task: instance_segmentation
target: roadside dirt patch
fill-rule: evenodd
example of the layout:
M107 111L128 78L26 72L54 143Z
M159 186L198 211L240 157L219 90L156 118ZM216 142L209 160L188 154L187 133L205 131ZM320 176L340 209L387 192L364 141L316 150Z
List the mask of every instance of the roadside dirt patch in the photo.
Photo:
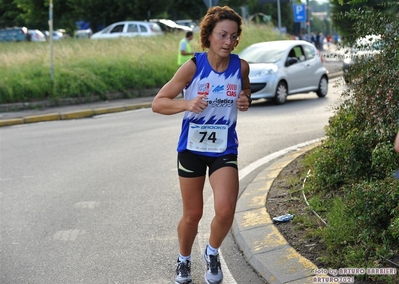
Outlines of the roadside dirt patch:
M301 185L302 183L300 173L302 166L301 162L303 155L286 166L275 180L268 194L266 205L267 212L269 213L271 218L289 213L296 214L295 219L305 215L310 217L314 226L319 226L323 224L308 208L302 195L302 192L293 187L292 181L297 180ZM301 226L294 221L278 223L275 225L291 246L297 250L302 256L308 259L320 268L324 268L322 261L318 259L319 255L319 252L325 250L325 247L318 239L308 236L309 231L306 227Z

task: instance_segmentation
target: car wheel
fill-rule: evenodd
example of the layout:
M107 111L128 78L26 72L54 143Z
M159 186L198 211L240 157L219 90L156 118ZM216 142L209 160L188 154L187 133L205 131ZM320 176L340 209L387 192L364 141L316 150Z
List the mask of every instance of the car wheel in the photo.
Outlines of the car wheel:
M275 95L274 100L275 104L280 105L285 103L287 99L288 91L287 85L284 81L280 81L277 86Z
M322 78L320 80L318 90L316 92L317 96L320 97L325 97L327 95L328 91L328 80L326 76L322 76Z

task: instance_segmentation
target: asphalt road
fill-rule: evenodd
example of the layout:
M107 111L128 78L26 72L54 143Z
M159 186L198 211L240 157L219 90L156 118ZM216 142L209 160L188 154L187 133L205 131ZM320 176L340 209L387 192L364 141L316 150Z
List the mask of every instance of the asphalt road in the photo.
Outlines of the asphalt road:
M163 116L152 113L149 108L104 115L83 119L26 124L0 128L0 166L1 234L0 283L8 284L107 283L172 283L177 253L176 225L180 216L181 208L176 169L176 143L180 128L181 115ZM248 113L240 113L237 129L240 140L239 169L252 169L240 182L240 192L244 190L252 180L266 165L252 166L263 157L285 148L324 136L324 128L332 114L331 107L337 102L339 93L343 86L337 88L331 81L328 97L319 99L314 93L289 97L286 105L278 106L266 101L257 101ZM243 283L261 284L265 281L247 264L230 234L221 249L226 265L226 284ZM207 234L205 225L193 247L193 275L195 283L203 283L204 266L199 259ZM204 192L204 200L208 201L212 194L208 185ZM211 216L212 212L205 212L204 218Z

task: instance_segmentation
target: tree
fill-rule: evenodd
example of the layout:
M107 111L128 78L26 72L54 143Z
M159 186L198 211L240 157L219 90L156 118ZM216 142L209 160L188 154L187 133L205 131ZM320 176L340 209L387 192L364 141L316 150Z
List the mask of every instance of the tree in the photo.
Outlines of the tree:
M0 0L0 28L2 27L19 26L24 26L24 20L18 15L22 15L22 11L13 0Z
M253 12L266 14L267 15L271 15L274 26L278 26L278 12L277 5L275 4L258 4L258 0L251 0L253 1L248 1L249 10ZM293 33L294 26L294 22L292 8L292 4L290 3L283 3L280 5L281 13L281 22L282 26L286 27L288 32L289 33Z
M173 4L173 0L71 0L59 1L55 0L53 3L53 19L55 28L65 28L72 32L76 27L75 22L82 20L90 22L94 30L105 26L117 21L128 20L145 20L160 15L169 9ZM19 25L42 30L48 29L49 7L49 0L44 1L40 0L0 0L0 12L1 18L0 23L1 27Z
M330 214L326 214L328 226L320 230L322 241L327 245L326 254L322 256L328 266L357 267L383 266L386 260L399 254L399 188L393 174L399 165L399 160L393 146L398 127L399 99L399 44L397 40L399 25L395 11L399 3L392 1L384 2L385 8L362 7L361 9L349 11L346 15L353 23L349 35L352 40L369 34L380 35L382 42L381 49L373 56L367 57L357 56L355 62L348 72L351 85L343 91L340 104L335 108L335 115L330 118L322 146L313 152L309 164L312 174L307 181L307 189L312 191L312 195L320 202L317 206ZM397 278L378 276L373 279L379 283L397 283ZM368 275L356 275L364 280ZM344 231L340 238L336 231Z
M388 12L392 10L398 12L399 6L387 5L384 2L386 1L374 0L330 0L332 8L332 18L333 24L344 39L350 36L353 31L355 20L347 16L350 12L354 10L358 10L364 8L370 8L376 11L381 11Z

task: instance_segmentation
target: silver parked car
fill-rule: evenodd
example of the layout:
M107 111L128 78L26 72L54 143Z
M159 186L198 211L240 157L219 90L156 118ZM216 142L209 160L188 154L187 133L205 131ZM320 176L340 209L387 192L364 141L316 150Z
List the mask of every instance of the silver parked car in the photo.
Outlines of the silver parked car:
M124 22L119 22L112 24L100 31L92 35L90 39L104 39L124 37L147 36L145 37L149 36L164 35L160 27L157 23L153 23L141 21L122 21Z
M247 61L250 66L250 72L249 77L251 85L252 99L272 99L277 104L283 104L287 101L287 96L300 93L316 92L318 97L326 97L328 90L328 80L327 71L323 65L323 61L315 47L306 41L298 40L281 40L279 41L274 41L257 43L249 46L239 53L239 56Z

